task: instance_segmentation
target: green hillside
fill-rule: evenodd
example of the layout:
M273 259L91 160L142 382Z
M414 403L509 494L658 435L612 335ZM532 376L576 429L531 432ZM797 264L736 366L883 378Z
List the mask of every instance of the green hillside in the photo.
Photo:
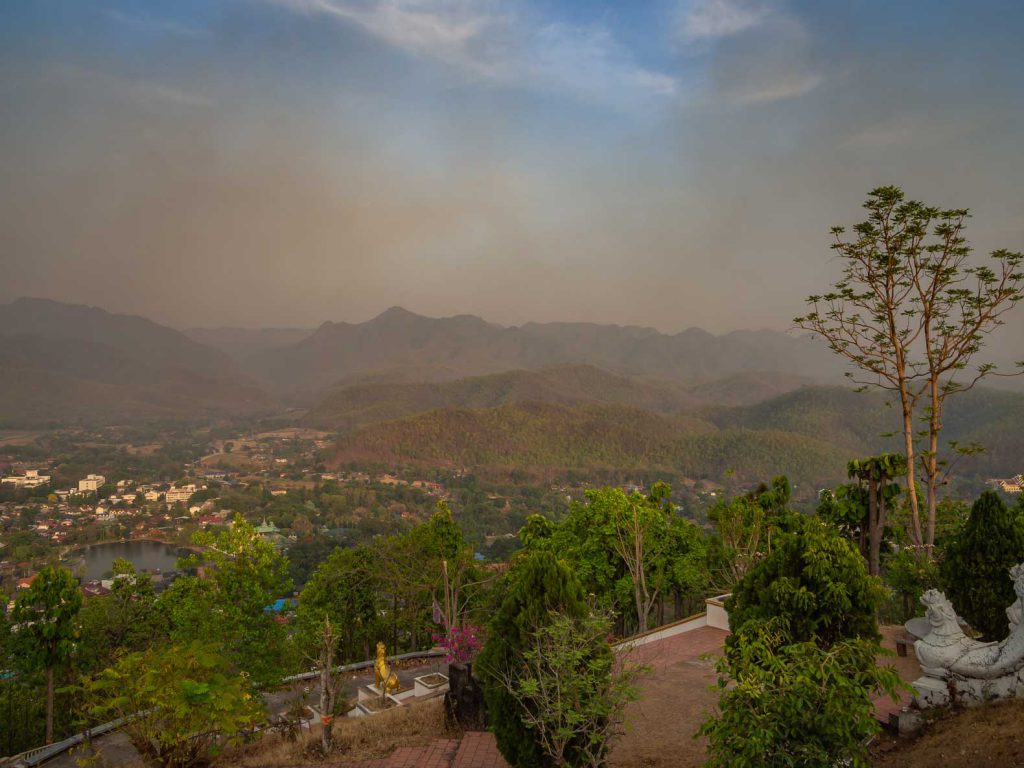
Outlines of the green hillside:
M840 478L847 456L841 449L810 437L770 430L716 429L712 424L691 416L665 416L621 406L566 406L526 403L481 410L443 409L402 420L369 426L339 441L336 463L373 462L502 471L520 470L542 477L554 477L573 469L594 472L663 472L675 477L720 479L727 470L734 470L738 479L752 482L784 471L797 483L819 483Z
M839 447L852 456L887 451L902 451L901 418L897 404L883 393L873 392L859 393L843 387L807 387L747 407L706 409L701 415L722 429L742 427L754 430L777 430L815 438ZM985 477L1012 475L1024 470L1024 395L1012 392L981 388L951 396L944 414L943 442L956 441L961 444L978 443L986 450L979 455L961 458L956 472L962 476Z
M737 405L753 403L805 386L809 381L799 376L772 372L754 372L738 373L717 381L688 385L666 380L623 376L589 365L564 365L538 370L517 370L444 382L413 382L381 379L356 382L337 389L310 410L303 421L310 426L347 431L378 422L402 418L440 408L490 408L517 402L539 402L567 405L597 404L626 406L668 415L710 404Z
M506 473L515 470L550 478L578 470L593 473L662 472L677 478L720 480L730 469L741 482L755 482L783 472L804 488L819 488L843 479L848 459L885 450L899 450L899 437L882 435L899 429L898 415L879 394L863 394L837 387L807 387L752 406L711 408L672 416L619 405L569 405L522 402L481 409L443 408L406 418L367 426L340 439L336 461L437 466ZM1024 396L979 389L952 399L946 423L945 440L981 441L987 449L982 455L963 458L957 465L957 474L964 478L1008 476L1024 470Z
M370 381L338 389L311 410L304 420L309 425L346 431L377 422L397 419L440 408L491 408L513 403L534 402L567 405L597 404L626 406L664 414L669 414L693 408L703 402L688 393L683 386L672 382L642 381L618 375L587 365L566 365L535 371L519 370L440 383Z

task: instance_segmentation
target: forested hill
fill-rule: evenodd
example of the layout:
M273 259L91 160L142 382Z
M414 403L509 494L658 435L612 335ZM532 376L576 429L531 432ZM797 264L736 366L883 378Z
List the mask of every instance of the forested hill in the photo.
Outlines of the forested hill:
M311 426L346 431L377 422L402 418L440 408L489 408L512 403L535 402L568 405L594 404L627 406L668 415L710 404L741 404L754 403L808 384L810 380L798 376L767 372L737 373L723 380L697 385L687 385L668 380L625 377L587 365L565 365L534 371L520 370L439 383L417 383L374 381L354 384L337 389L309 411L304 421Z
M516 470L551 479L581 469L593 476L620 477L631 472L664 473L676 478L720 480L730 469L740 481L754 482L782 472L804 488L821 488L843 479L848 458L899 448L897 437L882 435L899 429L897 414L880 395L862 394L838 387L807 387L752 406L711 408L674 416L620 406L514 403L481 410L445 408L403 419L371 425L340 439L335 461L339 464L355 461L464 468L476 471L507 473ZM964 458L957 466L958 475L974 478L1016 474L1024 457L1024 396L978 389L952 398L945 438L965 443L976 440L986 445L986 453Z
M738 479L751 482L785 472L797 483L834 481L845 466L846 454L837 447L812 437L770 430L719 429L709 422L690 416L665 416L624 406L566 406L531 403L519 403L481 410L441 409L402 420L373 425L340 439L335 463L359 462L464 468L485 472L508 473L515 471L546 479L561 477L574 470L585 471L589 478L614 477L630 473L663 473L674 478L721 478L727 470L734 470Z
M902 451L901 423L898 402L879 392L859 392L843 387L806 387L750 406L706 409L700 414L721 429L740 428L783 431L824 440L854 456L886 451ZM1024 470L1024 394L979 387L950 397L943 418L944 426L943 439L965 445L976 443L985 449L981 454L958 459L957 473L963 476L986 477L1013 475Z

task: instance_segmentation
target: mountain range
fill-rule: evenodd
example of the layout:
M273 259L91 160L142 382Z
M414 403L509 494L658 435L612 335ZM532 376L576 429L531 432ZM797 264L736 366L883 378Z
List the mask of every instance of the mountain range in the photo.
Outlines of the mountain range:
M436 319L393 308L364 324L325 323L317 329L191 329L185 334L143 318L41 299L22 299L0 306L0 426L19 426L278 414L297 402L309 405L297 420L341 433L336 461L426 464L553 475L576 469L592 474L653 471L686 477L719 477L729 469L750 482L784 471L806 487L840 480L847 458L900 448L895 440L881 435L898 431L898 422L885 397L830 385L841 377L837 361L813 340L770 331L738 331L717 337L697 328L667 335L650 328L569 323L532 323L508 328L466 315ZM1024 470L1024 395L980 388L952 398L945 416L945 439L985 444L987 452L964 459L956 471L972 477L1010 475Z
M623 375L661 378L695 384L711 381L736 373L757 371L800 372L819 381L838 381L839 372L834 358L822 345L806 337L793 337L777 331L736 331L718 337L695 327L676 334L664 334L650 328L582 323L529 323L513 327L499 326L470 315L428 319L395 306L365 324L325 323L305 339L260 352L242 361L247 372L275 393L317 392L370 375L404 381L439 382L516 370L533 370L560 365L590 365Z

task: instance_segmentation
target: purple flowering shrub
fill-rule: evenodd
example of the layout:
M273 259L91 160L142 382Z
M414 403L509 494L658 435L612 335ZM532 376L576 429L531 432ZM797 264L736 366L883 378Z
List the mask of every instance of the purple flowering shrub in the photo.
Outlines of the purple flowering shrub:
M433 642L446 652L446 659L447 663L472 661L483 644L479 638L480 627L468 626L464 628L454 627L446 634L440 634L436 633L432 635Z

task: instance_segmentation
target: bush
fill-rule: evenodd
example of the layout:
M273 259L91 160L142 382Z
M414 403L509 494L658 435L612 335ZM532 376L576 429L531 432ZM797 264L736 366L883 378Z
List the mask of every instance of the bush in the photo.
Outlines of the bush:
M784 619L765 623L751 622L735 636L736 641L718 663L720 698L718 716L705 721L699 732L709 738L707 765L716 768L751 768L755 767L817 768L836 765L867 766L865 740L881 728L875 719L872 695L879 690L894 696L902 686L894 669L876 667L877 642L863 639L839 639L826 650L813 641L788 643L789 630Z
M542 751L555 765L604 768L611 743L621 732L626 704L638 697L633 682L641 667L617 665L607 639L611 626L610 617L596 612L582 619L556 614L534 634L533 647L524 652L523 669L505 681L506 690L520 703L520 715L538 737Z
M589 609L580 583L571 570L548 551L542 550L530 554L519 561L512 576L507 596L488 627L488 639L476 662L476 669L482 683L490 722L499 750L513 768L545 768L556 764L544 753L538 733L524 722L519 702L506 685L510 675L515 681L525 669L525 653L533 648L536 632L551 622L553 613L581 620L588 615Z
M242 734L253 729L266 716L262 702L252 691L246 678L232 672L230 662L214 648L198 642L127 655L84 685L86 695L93 703L87 711L93 722L131 717L125 728L138 749L166 768L186 768L207 764L224 746L236 743Z
M946 595L963 618L976 630L989 639L1001 639L1008 634L1008 626L1005 611L1016 599L1009 573L1010 567L1024 561L1024 525L1018 512L1007 509L999 495L992 491L986 491L978 498L962 531L947 544L940 568L940 580Z
M815 641L825 649L842 639L876 639L878 635L875 613L885 593L878 579L868 575L863 558L853 544L817 518L798 518L788 522L789 530L778 537L771 553L751 569L737 585L726 605L733 628L738 631L750 620L763 622L780 618L784 620L791 642Z

